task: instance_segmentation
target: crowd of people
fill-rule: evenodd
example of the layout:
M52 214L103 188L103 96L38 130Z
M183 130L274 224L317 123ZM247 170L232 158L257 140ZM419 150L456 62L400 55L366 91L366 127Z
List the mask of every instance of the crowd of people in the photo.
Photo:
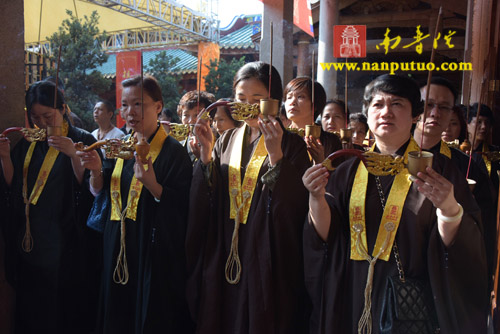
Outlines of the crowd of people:
M489 144L494 115L486 105L473 104L465 117L465 107L456 105L458 92L450 81L434 76L430 85L421 87L411 78L400 75L380 75L365 87L362 110L350 113L342 100L327 96L320 83L301 76L284 85L277 70L264 62L251 62L240 68L233 79L233 96L223 100L254 104L269 97L283 103L279 115L234 120L230 106L218 106L206 117L198 117L216 100L210 92L190 91L181 98L176 112L164 109L160 85L152 76L139 76L123 80L120 113L126 123L121 130L112 125L116 109L107 101L96 102L93 115L98 127L92 134L73 125L63 93L50 81L36 82L26 92L26 109L30 125L37 128L62 127L62 134L49 136L46 141L32 142L22 139L12 148L8 138L0 135L0 203L5 214L0 231L6 243L4 270L15 291L15 333L261 333L485 333L494 326L490 315L497 267L497 237L498 161L489 158L498 148ZM372 151L407 164L409 152L423 150L433 153L432 164L412 178L405 166L394 175L374 175L357 155L331 161L334 168L326 168L325 159L345 147L338 133L347 127L352 129L352 148ZM417 280L423 284L416 297L426 300L425 318L405 319L391 308L391 288ZM131 159L106 157L107 150L82 151L76 143L87 146L109 139L128 141L135 139L149 143L149 152L145 158L136 153ZM191 129L182 142L173 138L159 120L169 123L181 122ZM446 143L456 140L473 142L471 162L467 154ZM305 132L311 125L319 128L318 136Z

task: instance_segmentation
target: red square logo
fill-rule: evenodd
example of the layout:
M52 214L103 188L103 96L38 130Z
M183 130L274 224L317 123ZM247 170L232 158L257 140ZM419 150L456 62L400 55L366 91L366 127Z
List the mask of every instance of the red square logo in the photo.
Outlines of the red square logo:
M362 58L366 57L366 25L334 25L334 39L333 50L335 58Z

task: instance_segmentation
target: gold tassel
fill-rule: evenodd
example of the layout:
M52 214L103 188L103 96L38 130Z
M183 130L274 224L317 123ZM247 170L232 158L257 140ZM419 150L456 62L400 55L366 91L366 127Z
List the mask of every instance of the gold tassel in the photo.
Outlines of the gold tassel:
M385 228L389 233L387 233L383 244L376 256L372 258L368 253L366 249L364 249L362 244L360 241L361 229L356 230L356 246L358 253L364 257L369 263L369 267L367 276L367 280L365 288L364 295L365 300L363 312L358 323L358 334L372 334L372 316L371 311L372 301L371 297L373 288L373 278L375 265L380 256L383 254L391 238L392 231L394 230L394 223L387 222Z
M132 203L134 198L137 194L135 191L130 192L132 196L126 206L121 213L120 218L120 250L117 259L117 263L113 275L113 281L118 284L126 285L128 283L129 277L128 265L126 255L126 216L128 208L130 203ZM118 197L114 196L114 200L118 202ZM117 207L119 207L119 203L117 203Z
M243 198L242 202L240 206L237 205L236 198L238 193L238 189L233 189L230 194L230 198L233 202L234 206L236 209L235 224L232 237L231 246L230 252L226 263L225 270L225 277L227 282L231 284L236 284L240 281L242 268L241 263L239 256L238 249L238 240L240 221L240 217L241 211L246 201L250 196L250 192L246 191L243 192Z

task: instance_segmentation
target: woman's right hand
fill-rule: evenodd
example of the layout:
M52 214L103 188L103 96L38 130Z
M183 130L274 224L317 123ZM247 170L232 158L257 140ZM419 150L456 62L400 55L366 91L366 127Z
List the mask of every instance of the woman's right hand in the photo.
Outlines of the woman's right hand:
M76 155L80 158L81 165L85 168L91 171L97 172L98 173L100 172L102 167L102 163L99 155L96 150L89 151L91 152L76 151Z
M324 166L320 164L316 164L308 169L306 171L302 178L304 185L309 192L311 196L316 197L316 198L325 196L325 187L328 182L329 174L328 170Z
M200 159L202 163L206 165L210 162L212 158L213 142L213 133L210 124L209 120L206 120L199 118L196 123L194 132L197 139L197 145L199 145L200 151Z

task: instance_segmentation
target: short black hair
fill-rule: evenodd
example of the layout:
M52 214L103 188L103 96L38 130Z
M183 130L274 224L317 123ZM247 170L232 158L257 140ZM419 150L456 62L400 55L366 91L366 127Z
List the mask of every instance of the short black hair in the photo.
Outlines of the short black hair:
M279 73L274 66L272 66L271 81L271 89L269 86L269 67L270 65L261 61L257 61L255 62L247 63L238 70L234 78L233 83L233 98L235 93L235 89L239 82L245 80L249 79L254 78L258 80L265 86L267 90L270 90L270 94L269 98L276 99L280 101L283 99L283 92L282 81Z
M114 105L110 102L106 100L100 100L95 104L100 103L102 103L107 111L113 113L113 116L115 113L115 109Z
M494 122L494 116L492 111L487 105L483 104L481 104L480 117L487 117L489 120L492 125ZM469 123L477 116L478 108L478 103L476 102L470 107L469 114L467 121Z
M423 111L423 107L424 103L421 99L420 89L415 81L409 77L401 75L394 75L384 74L376 78L365 87L363 99L363 106L362 110L364 115L367 116L367 112L374 95L379 92L390 94L408 99L410 101L412 109L412 117L418 117Z
M56 88L53 82L43 80L45 81L38 81L31 85L26 93L25 100L29 124L33 127L33 123L31 119L31 114L32 108L34 104L39 104L47 107L54 108L54 104L56 109L63 110L65 102L63 93L58 86L57 91L57 96L55 97ZM56 98L56 101L53 99Z
M365 135L369 128L367 122L367 118L362 112L358 112L349 115L349 120L352 121L356 121L362 123L365 127Z
M431 77L431 84L442 86L443 86L449 89L453 95L454 100L453 101L453 105L456 102L458 95L457 89L454 86L451 81L445 78L436 76ZM420 86L421 90L422 88L426 87L426 83Z

